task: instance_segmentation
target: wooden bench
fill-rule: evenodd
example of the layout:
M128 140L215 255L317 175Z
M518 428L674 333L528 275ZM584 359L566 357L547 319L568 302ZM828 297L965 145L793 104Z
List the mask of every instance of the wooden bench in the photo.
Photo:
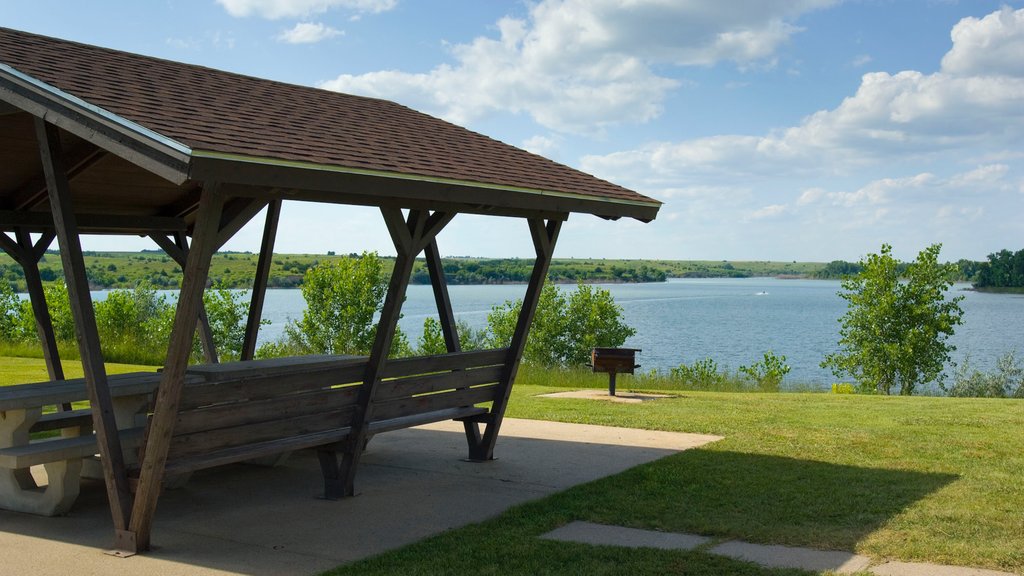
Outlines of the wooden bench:
M88 393L84 378L0 387L0 508L52 516L66 513L78 496L84 462L99 452L93 429L90 410L43 413L45 407L88 400ZM115 414L127 462L132 462L142 438L142 422L137 416L145 413L149 398L158 385L160 376L157 372L140 372L108 376ZM46 486L38 486L30 471L31 466L44 465L48 482ZM34 433L60 431L60 437L31 440Z
M348 442L359 412L358 402L367 366L366 357L308 357L193 367L187 373L204 378L185 386L168 454L166 474L172 476L225 464L275 456L288 451L310 448L331 452L357 449ZM449 419L485 418L489 409L477 405L493 401L501 391L498 384L504 373L507 350L501 349L392 360L387 362L369 408L368 435ZM325 495L333 497L329 470L324 469Z

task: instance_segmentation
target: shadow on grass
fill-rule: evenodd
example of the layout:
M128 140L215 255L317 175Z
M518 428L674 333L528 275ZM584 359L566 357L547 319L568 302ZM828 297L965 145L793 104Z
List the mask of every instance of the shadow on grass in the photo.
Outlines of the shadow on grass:
M768 543L811 546L824 549L853 550L858 542L914 503L957 479L956 475L851 466L782 457L705 449L695 449L635 468L615 477L605 479L580 488L578 503L587 505L580 519L681 532L693 532Z

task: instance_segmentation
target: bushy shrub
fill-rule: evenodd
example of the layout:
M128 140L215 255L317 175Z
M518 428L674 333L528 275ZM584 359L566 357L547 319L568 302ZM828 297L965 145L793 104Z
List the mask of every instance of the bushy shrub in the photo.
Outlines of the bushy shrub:
M717 362L708 357L695 361L689 365L682 363L677 367L669 369L672 378L680 380L696 389L703 390L719 390L728 379L728 372L720 371Z
M764 353L762 360L748 366L742 364L739 368L739 372L747 376L761 392L778 392L784 376L790 372L791 368L786 362L786 356L777 356L770 350Z
M424 319L423 332L417 342L416 354L423 355L446 354L447 348L440 322L437 318L431 316ZM456 320L456 328L460 349L464 351L480 349L485 346L486 332L475 330L463 320Z
M580 283L573 292L564 293L548 281L542 290L523 356L524 361L545 366L579 366L588 362L593 347L619 347L636 331L622 321L622 309L616 303L608 290ZM488 317L487 346L497 348L509 346L522 306L522 299L494 307Z
M1024 398L1024 368L1011 351L998 358L995 371L985 373L972 368L969 355L960 363L954 371L953 382L948 388L942 384L943 389L949 396L960 397L1023 398Z
M849 383L833 383L831 386L831 392L834 394L855 394L856 390L853 384Z

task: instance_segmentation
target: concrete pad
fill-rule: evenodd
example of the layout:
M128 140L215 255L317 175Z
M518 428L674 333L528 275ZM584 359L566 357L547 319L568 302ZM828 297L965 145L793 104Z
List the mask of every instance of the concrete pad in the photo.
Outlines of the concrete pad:
M698 535L661 532L575 521L541 536L544 539L573 542L596 545L610 545L637 548L645 547L672 550L691 550L711 542L710 538Z
M852 573L866 570L870 564L870 558L848 552L828 551L773 545L761 545L735 541L729 541L711 548L707 552L754 563L765 567L792 568L814 571L831 570L840 573Z
M927 563L913 563L890 561L871 569L871 572L880 576L1014 576L1013 573L976 568L939 565Z
M144 574L208 575L233 574L310 574L414 542L443 531L496 516L509 507L718 439L720 437L511 419L505 420L496 450L497 460L485 463L465 463L466 445L461 423L448 422L380 435L371 440L356 479L357 497L335 501L319 500L322 489L318 462L313 452L296 452L284 467L266 468L241 464L198 472L182 489L164 492L154 523L153 552L123 560L100 553L112 544L113 530L102 482L84 480L80 499L67 517L45 518L0 510L0 570L3 574L109 576Z
M599 400L617 403L639 403L667 398L672 398L677 396L663 394L637 393L626 391L616 391L616 396L610 396L606 390L594 389L584 389L540 395L537 397Z

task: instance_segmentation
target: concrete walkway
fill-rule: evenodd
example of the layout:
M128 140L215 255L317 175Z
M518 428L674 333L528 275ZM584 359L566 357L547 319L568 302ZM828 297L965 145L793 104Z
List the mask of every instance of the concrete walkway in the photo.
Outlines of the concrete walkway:
M318 462L312 453L298 453L284 466L272 468L239 465L198 472L185 487L163 494L154 525L153 552L127 559L113 558L100 552L111 545L113 532L102 484L88 483L70 516L48 519L0 510L0 574L27 576L174 574L182 576L224 574L311 574L417 541L443 531L496 516L513 505L532 500L718 439L712 436L510 419L505 420L496 451L499 460L481 464L462 462L467 450L461 424L449 422L385 434L373 439L359 469L356 497L333 502L316 499L322 489Z
M546 539L597 545L608 545L638 548L653 548L691 551L699 548L708 553L754 563L769 568L792 568L818 572L830 571L841 574L869 573L881 576L1015 576L1009 573L977 568L958 567L924 563L886 562L874 566L870 557L842 551L824 551L806 548L754 544L733 540L715 544L713 539L698 535L670 533L604 525L577 521L540 536Z

